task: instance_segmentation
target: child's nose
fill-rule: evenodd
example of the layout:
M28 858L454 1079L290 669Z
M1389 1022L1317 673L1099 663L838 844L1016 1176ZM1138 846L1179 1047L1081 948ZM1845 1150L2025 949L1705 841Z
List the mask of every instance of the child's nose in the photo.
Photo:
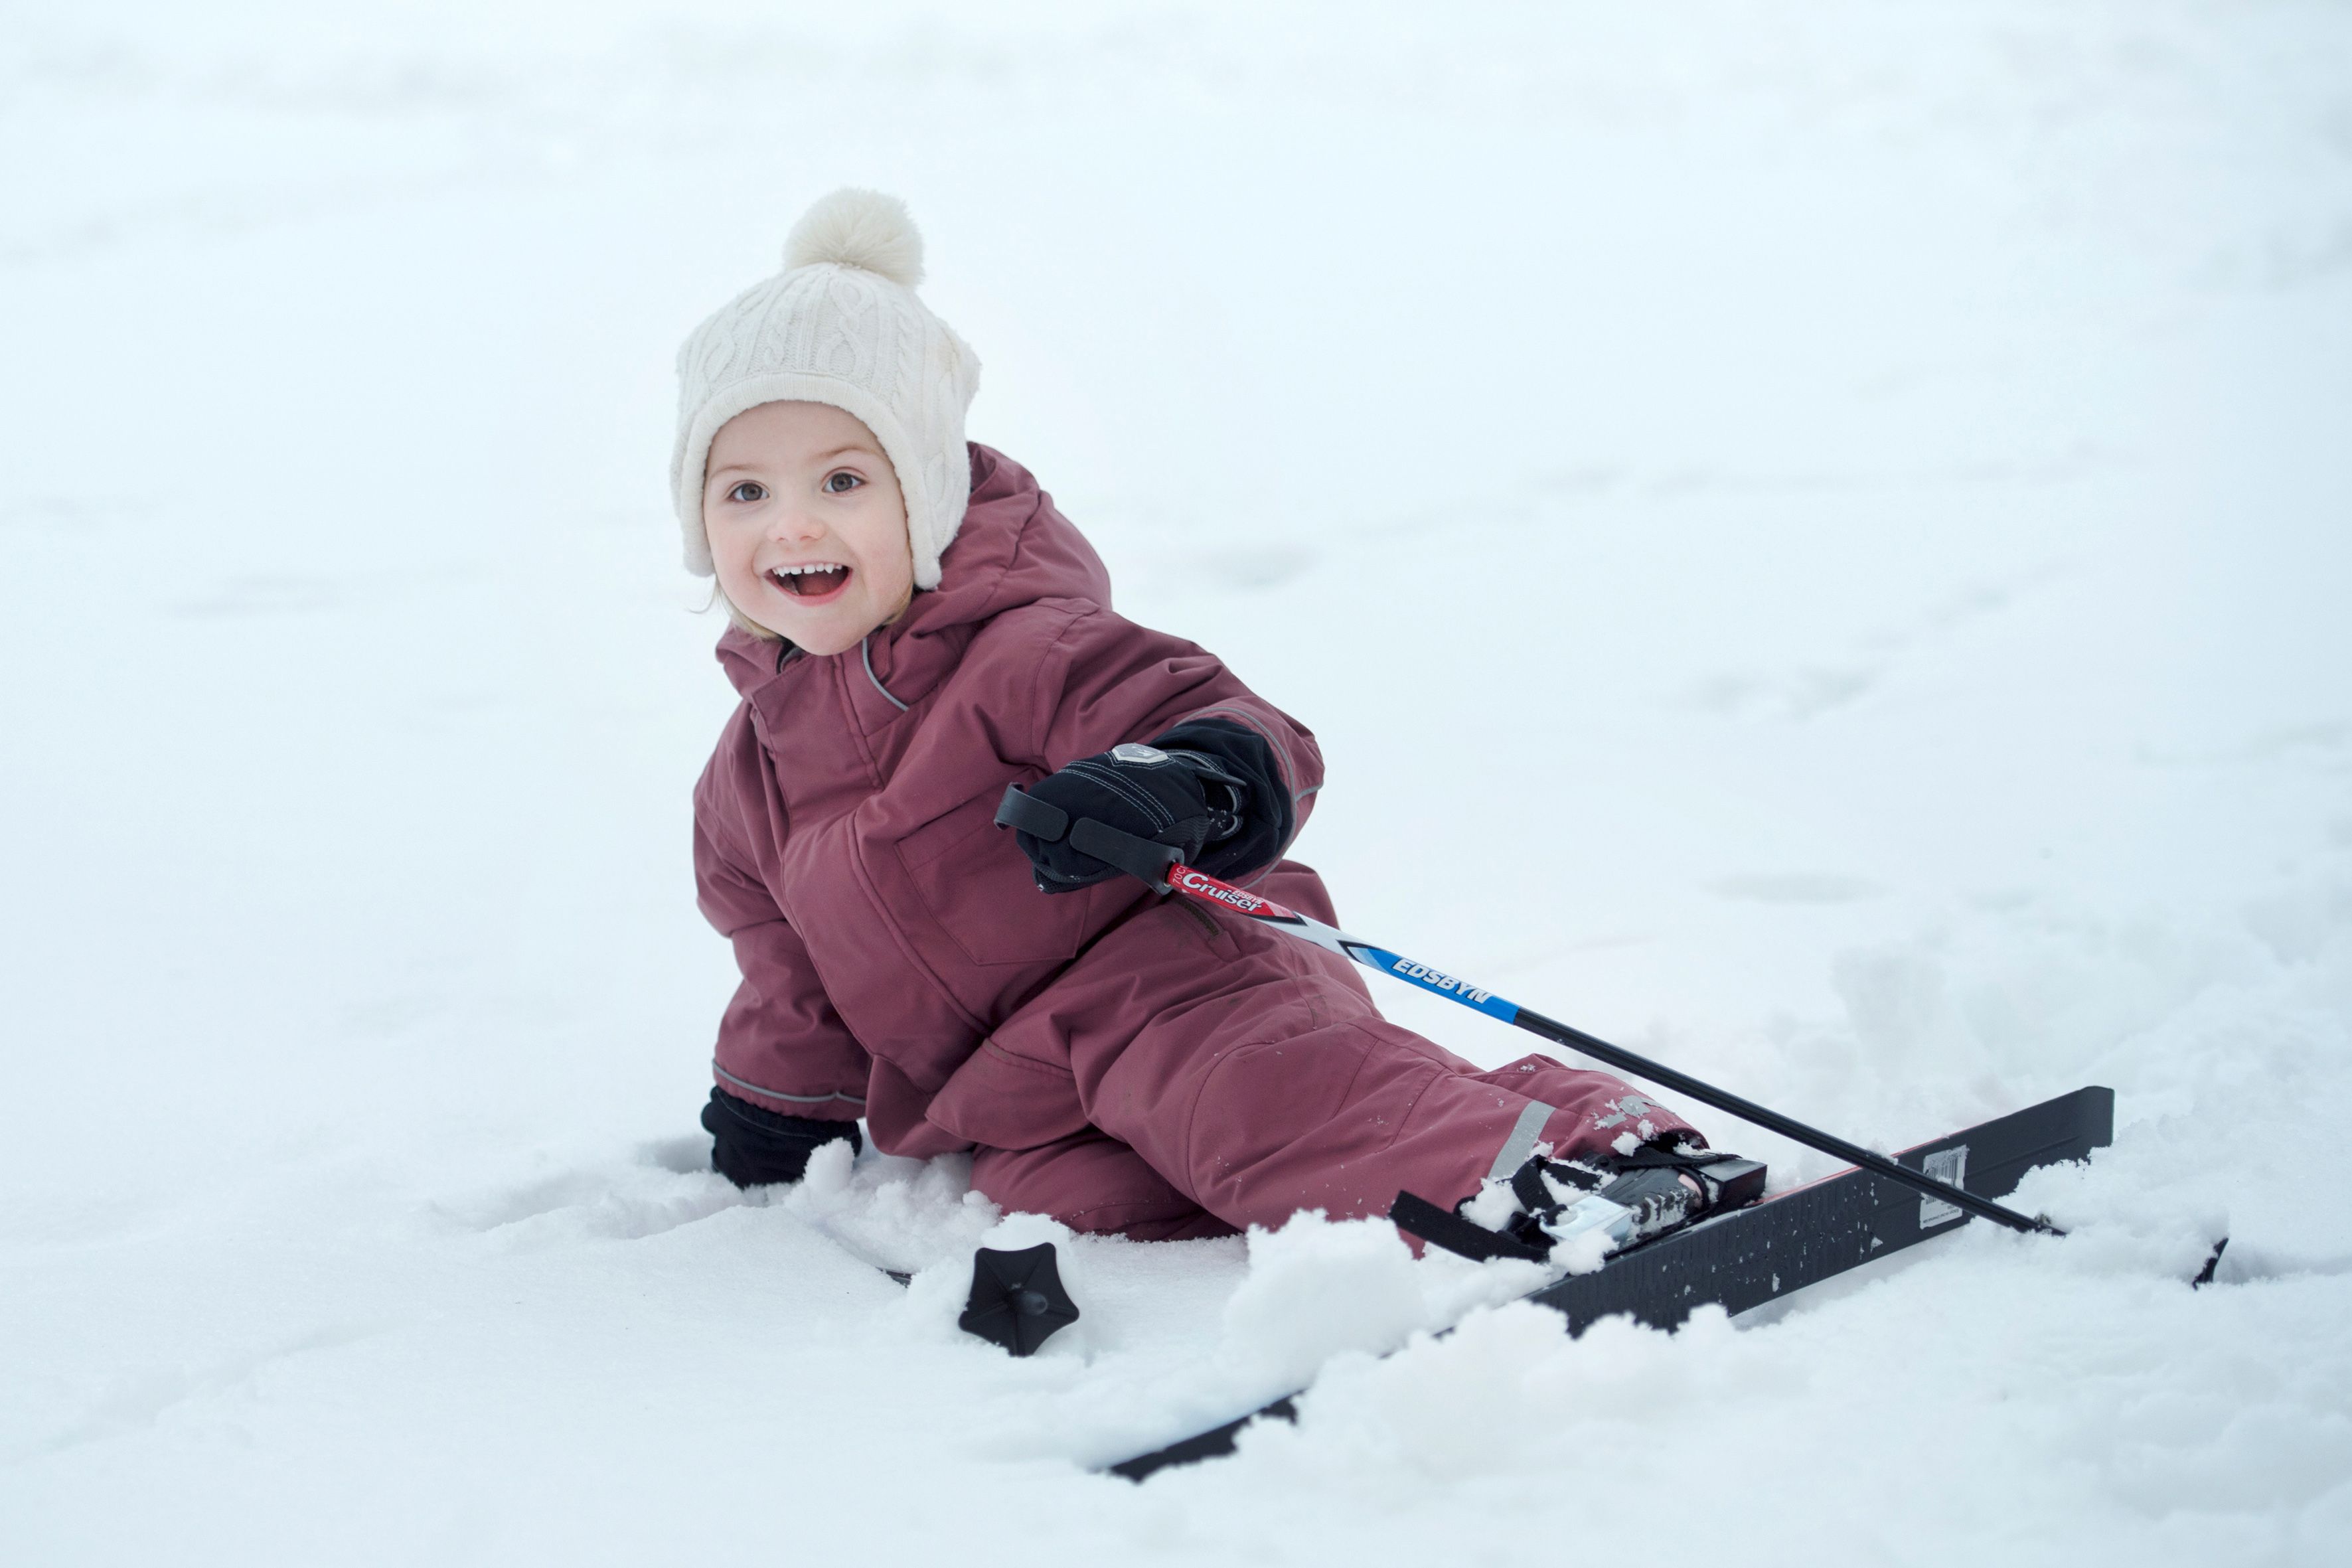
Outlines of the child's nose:
M824 526L813 515L797 508L787 507L779 510L772 523L771 535L781 542L803 543L812 542L822 535Z

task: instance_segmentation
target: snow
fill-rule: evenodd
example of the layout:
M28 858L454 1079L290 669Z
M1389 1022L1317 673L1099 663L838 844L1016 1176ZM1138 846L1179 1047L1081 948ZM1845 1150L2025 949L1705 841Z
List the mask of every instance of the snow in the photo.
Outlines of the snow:
M21 1563L806 1561L1490 1563L1716 1555L1739 1563L2332 1563L2352 1521L2352 1213L2336 1167L2352 1089L2352 16L2321 3L1858 4L794 6L723 0L176 5L102 1L11 17L0 60L0 1560ZM769 267L804 203L841 182L901 193L926 230L935 303L986 363L972 430L1033 467L1107 553L1129 614L1201 639L1320 733L1333 777L1304 842L1356 932L1884 1149L2095 1081L2118 1091L2117 1144L2020 1193L2074 1233L2057 1243L1976 1227L1769 1310L1663 1334L1611 1322L1573 1342L1489 1275L1358 1224L1157 1247L1080 1237L969 1200L959 1166L826 1155L803 1188L745 1197L707 1172L693 1119L730 961L691 908L686 795L730 700L662 497L674 345L700 313ZM970 1247L1057 1238L1084 1319L1026 1363L956 1332ZM1087 1472L1314 1378L1300 1423L1139 1488ZM1524 1038L1401 984L1391 1014L1490 1064ZM1831 1163L1709 1113L1700 1122L1789 1184ZM2234 1238L2217 1288L2181 1284L2223 1227Z

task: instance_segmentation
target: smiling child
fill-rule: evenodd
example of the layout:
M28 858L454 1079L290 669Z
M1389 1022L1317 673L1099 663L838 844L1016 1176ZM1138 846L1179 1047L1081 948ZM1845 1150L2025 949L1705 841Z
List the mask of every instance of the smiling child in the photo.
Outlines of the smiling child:
M1613 1078L1532 1055L1487 1071L1381 1017L1352 966L1331 953L1154 893L1076 850L992 827L1006 785L1181 851L1187 863L1337 924L1318 875L1284 857L1324 781L1312 732L1254 694L1208 651L1118 616L1102 562L1024 468L963 435L979 361L918 298L922 245L903 206L873 192L840 191L818 203L792 231L783 269L720 309L684 345L673 484L689 570L714 577L732 620L718 656L741 699L697 789L695 857L702 910L732 942L743 979L719 1026L707 1126L716 1168L739 1184L797 1180L812 1150L835 1138L915 1158L969 1152L973 1185L1001 1205L1145 1239L1216 1235L1318 1207L1337 1218L1384 1213L1401 1189L1453 1204L1545 1151L1564 1160L1702 1142L1685 1122Z

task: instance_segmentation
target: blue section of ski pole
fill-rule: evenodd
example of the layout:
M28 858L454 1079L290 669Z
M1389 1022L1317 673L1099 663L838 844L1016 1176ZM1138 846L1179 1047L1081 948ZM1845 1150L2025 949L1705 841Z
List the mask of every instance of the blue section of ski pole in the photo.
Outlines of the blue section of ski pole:
M1359 962L1507 1023L1516 1021L1520 1010L1517 1005L1466 982L1396 953L1364 943L1349 942L1347 946Z

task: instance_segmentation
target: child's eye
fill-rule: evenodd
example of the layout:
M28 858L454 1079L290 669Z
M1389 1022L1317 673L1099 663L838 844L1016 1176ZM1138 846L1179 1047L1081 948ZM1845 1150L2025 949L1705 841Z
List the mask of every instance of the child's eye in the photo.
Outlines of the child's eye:
M824 482L824 488L828 493L840 494L848 492L865 482L859 476L845 470L838 470L828 476Z
M728 500L740 502L752 502L766 499L765 488L755 481L744 481L737 484L728 493Z

